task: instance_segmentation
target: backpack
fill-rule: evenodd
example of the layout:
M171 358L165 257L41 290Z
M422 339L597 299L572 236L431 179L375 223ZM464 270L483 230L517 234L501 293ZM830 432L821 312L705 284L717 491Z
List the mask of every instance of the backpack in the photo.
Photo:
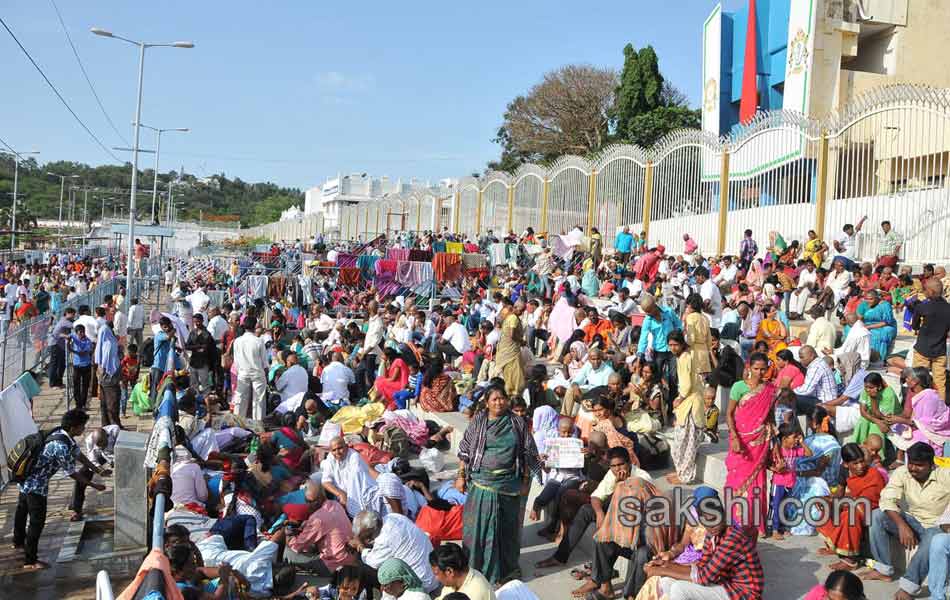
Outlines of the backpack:
M391 454L395 457L402 458L408 458L410 447L410 443L405 431L399 427L395 426L390 426L384 431L383 435L382 450Z
M11 480L15 483L23 483L32 473L36 463L47 442L54 440L68 442L68 437L60 428L52 430L38 431L23 438L7 454L7 466L11 473Z

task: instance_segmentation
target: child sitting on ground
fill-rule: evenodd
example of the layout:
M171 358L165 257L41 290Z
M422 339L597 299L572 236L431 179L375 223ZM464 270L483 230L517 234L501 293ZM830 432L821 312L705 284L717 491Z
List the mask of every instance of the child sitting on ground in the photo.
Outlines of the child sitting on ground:
M717 388L713 386L705 386L703 394L703 398L705 410L705 432L712 443L718 443L719 439L718 427L719 409L716 405Z
M569 468L549 467L545 464L544 469L546 476L545 486L534 501L529 517L533 521L540 521L540 512L549 504L558 502L562 490L577 487L584 478L582 468ZM558 421L558 438L575 438L575 430L573 420L569 417L561 416ZM548 452L541 455L542 460L547 461L549 457Z
M776 399L775 414L776 427L780 427L785 423L794 423L796 415L796 398L792 390L786 388L779 391Z
M881 450L883 447L883 439L877 434L869 434L863 444L861 444L867 462L869 467L877 469L883 476L886 483L889 479L889 474L887 470L883 465L881 458Z
M781 502L790 492L796 481L796 464L800 458L813 455L808 446L803 444L803 437L796 423L783 423L779 427L778 445L773 447L773 454L772 463L769 468L773 472L772 481L773 490L771 507L772 517L772 540L783 540L786 534L781 519Z

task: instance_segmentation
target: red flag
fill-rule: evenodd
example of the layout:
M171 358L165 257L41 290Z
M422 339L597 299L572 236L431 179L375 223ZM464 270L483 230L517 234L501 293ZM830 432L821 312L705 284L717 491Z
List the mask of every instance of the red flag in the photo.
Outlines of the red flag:
M756 114L758 97L757 90L757 46L756 23L756 0L749 0L746 42L744 58L742 92L739 111L739 119L741 123L746 123Z

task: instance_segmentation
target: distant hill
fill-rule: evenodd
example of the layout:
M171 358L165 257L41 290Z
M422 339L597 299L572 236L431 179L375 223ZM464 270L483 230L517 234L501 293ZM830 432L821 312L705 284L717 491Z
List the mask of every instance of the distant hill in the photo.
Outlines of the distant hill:
M227 221L239 220L246 227L278 220L281 212L293 205L302 206L304 198L300 189L281 187L273 183L247 183L236 177L232 179L222 174L199 178L191 174L171 171L159 174L159 201L164 209L169 180L173 182L173 200L185 202L179 209L179 219L196 220L201 216L210 220ZM113 215L113 205L127 215L132 164L91 167L86 164L62 161L41 164L30 158L21 162L19 173L17 223L27 223L32 219L55 219L59 217L60 179L46 174L51 172L61 175L80 177L67 179L64 206L69 206L69 186L99 188L89 192L88 212L90 221L101 216L103 198L107 216ZM0 221L6 221L12 202L14 164L11 156L0 154ZM137 211L142 221L150 220L154 171L148 169L139 171ZM77 191L75 219L82 219L82 192Z

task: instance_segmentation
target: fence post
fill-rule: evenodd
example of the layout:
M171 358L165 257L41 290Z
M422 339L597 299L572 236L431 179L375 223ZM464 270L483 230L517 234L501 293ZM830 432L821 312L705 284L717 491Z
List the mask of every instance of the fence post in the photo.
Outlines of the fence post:
M652 208L653 186L654 165L652 161L647 161L645 168L644 191L644 200L642 220L642 232L646 233L648 238L649 232L650 220ZM646 244L646 238L642 241Z
M720 194L717 254L722 255L725 250L727 225L727 216L729 201L729 171L730 153L728 147L724 147L721 162L720 185Z
M481 223L482 205L482 190L479 188L477 188L476 203L476 216L475 233L476 241L480 234Z
M508 205L507 228L510 233L513 229L513 219L514 197L514 186L510 184L508 186L507 205Z
M542 200L540 220L540 231L547 233L548 217L548 213L549 193L550 183L549 179L545 177L543 180L542 193Z
M593 228L596 208L596 187L597 171L592 169L589 178L588 204L587 227L587 235L590 236L592 228Z
M460 204L461 192L456 190L454 201L453 220L453 232L459 235L460 231Z
M816 193L815 230L818 240L824 240L824 235L827 197L827 192L829 157L829 143L827 132L822 132L819 142L818 159L817 186Z

